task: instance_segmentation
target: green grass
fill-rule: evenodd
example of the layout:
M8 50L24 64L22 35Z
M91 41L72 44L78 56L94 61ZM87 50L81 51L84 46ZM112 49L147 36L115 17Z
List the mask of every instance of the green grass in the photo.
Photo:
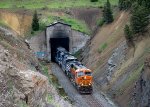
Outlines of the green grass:
M23 7L27 9L34 9L47 7L51 9L62 9L69 8L84 7L102 7L106 1L107 0L100 0L97 2L90 2L90 0L1 0L0 7L1 8L18 8ZM110 0L110 1L112 5L116 5L118 2L118 0Z
M86 22L80 21L69 16L64 16L60 17L54 16L47 16L49 17L41 18L40 21L40 30L44 30L45 28L45 26L50 25L48 24L52 23L57 20L61 20L65 23L70 24L72 29L82 32L88 34L92 33L91 32L85 23Z
M76 56L75 57L79 58L82 52L81 51L80 49L79 51L78 51L72 55Z
M1 19L0 20L0 26L2 26L6 28L9 28L7 24Z
M98 25L96 26L100 26L100 27L104 25L105 22L103 18L99 18L101 19L98 19L96 24Z
M4 21L0 20L0 26L1 26L5 25Z
M146 53L150 53L150 47L147 47L145 50Z
M90 31L85 23L86 22L80 21L71 17L64 16L59 18L61 19L66 23L71 25L72 27L72 29L77 30L84 33L89 34L90 34Z
M47 94L47 102L51 104L53 103L51 102L55 102L52 100L54 100L52 95L51 94Z
M106 42L102 44L101 44L98 49L98 52L101 53L102 52L107 48L108 44Z
M92 7L103 7L103 6L106 1L107 0L100 0L97 2L90 2L90 0L1 0L0 4L0 8L9 8L13 10L16 10L22 8L34 10L35 9L40 9L44 8L51 9L58 9L75 8ZM72 27L72 29L88 34L91 34L91 32L87 26L84 21L80 21L69 16L58 17L54 16L50 16L47 18L41 19L40 24L40 31L44 30L44 29L46 25L51 23L55 21L53 20L60 19L62 20L66 23L71 25ZM113 5L117 5L118 1L119 0L110 0L111 4ZM36 32L32 32L32 35L36 35ZM101 25L101 22L97 22L100 23Z
M19 100L18 104L16 104L20 107L29 107L26 103L25 101Z

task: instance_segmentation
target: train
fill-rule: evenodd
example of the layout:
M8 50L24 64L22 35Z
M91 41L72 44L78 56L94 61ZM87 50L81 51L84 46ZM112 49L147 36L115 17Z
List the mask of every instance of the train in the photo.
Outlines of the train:
M82 93L87 93L91 94L93 90L92 86L93 82L92 71L84 66L80 61L70 53L64 48L62 47L58 47L56 50L55 58L55 62L60 66L70 80L74 86L75 86L79 93L84 94Z

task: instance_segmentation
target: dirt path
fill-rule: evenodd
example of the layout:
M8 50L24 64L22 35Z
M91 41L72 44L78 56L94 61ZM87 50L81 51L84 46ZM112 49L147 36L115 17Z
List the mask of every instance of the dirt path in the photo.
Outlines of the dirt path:
M109 100L103 95L98 92L96 88L96 86L94 86L94 90L92 95L80 95L75 88L71 83L70 81L58 65L54 63L52 63L51 66L52 73L58 78L59 82L62 86L67 94L68 94L69 98L74 102L74 106L77 107L117 107Z

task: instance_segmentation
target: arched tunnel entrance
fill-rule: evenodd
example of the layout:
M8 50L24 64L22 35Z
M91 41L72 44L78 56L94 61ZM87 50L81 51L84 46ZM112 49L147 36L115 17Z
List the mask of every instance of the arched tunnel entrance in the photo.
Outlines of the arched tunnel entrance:
M50 42L51 50L51 61L55 62L55 58L56 50L58 47L62 47L66 49L68 52L69 50L69 39L68 35L63 32L58 32L54 34L58 35L54 37L51 37L49 41Z

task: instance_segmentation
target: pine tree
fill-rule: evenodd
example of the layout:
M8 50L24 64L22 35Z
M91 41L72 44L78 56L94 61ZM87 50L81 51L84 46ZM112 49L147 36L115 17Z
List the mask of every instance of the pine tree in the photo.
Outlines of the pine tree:
M141 5L143 4L141 3L145 0L137 0L138 4Z
M143 0L141 4L143 6L147 8L148 10L149 8L149 14L150 12L150 1L148 0Z
M147 32L147 29L146 29L149 23L149 19L148 15L149 17L148 11L145 7L141 6L138 6L138 8L134 9L132 14L130 22L131 24L131 28L134 34L141 33L143 34L146 30Z
M132 5L131 13L132 11L132 13L138 9L139 7L138 3L136 2L135 1Z
M109 0L107 0L107 1L104 6L103 14L104 20L106 23L110 23L113 22L113 17L111 8L111 4L110 4Z
M130 0L126 0L125 3L125 9L129 9L132 5L132 2Z
M131 0L119 0L118 5L120 10L124 10L130 8L132 4L131 5Z
M126 39L129 41L132 41L133 38L131 29L130 29L128 25L125 25L124 31Z
M37 15L37 11L35 11L33 16L32 23L32 30L34 31L38 31L39 29L39 20Z
M149 15L150 13L150 1L149 0L145 0L145 4L146 6L149 10Z
M138 5L143 6L149 9L150 9L150 1L148 0L130 0L138 3Z
M123 8L123 0L119 0L118 3L119 9L122 10Z

